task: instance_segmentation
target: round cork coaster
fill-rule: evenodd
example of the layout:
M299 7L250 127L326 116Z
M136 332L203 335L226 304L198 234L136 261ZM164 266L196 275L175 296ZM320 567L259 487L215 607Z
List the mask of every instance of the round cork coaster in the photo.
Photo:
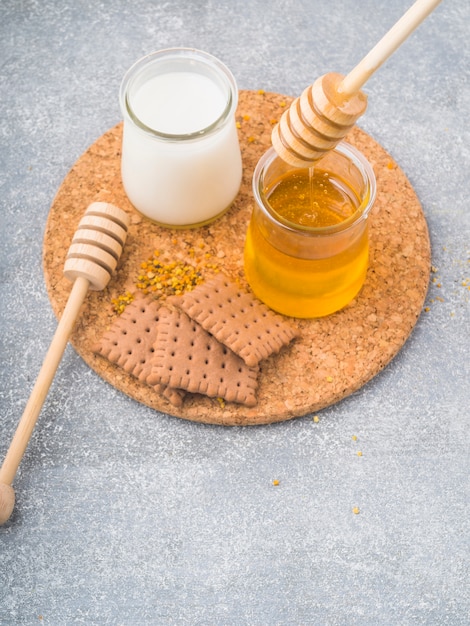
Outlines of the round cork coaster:
M220 269L244 286L243 251L246 230L252 207L251 180L256 162L269 147L272 127L293 99L286 95L241 90L237 115L244 168L244 176L239 194L229 211L212 224L193 230L176 230L159 227L136 213L123 191L120 175L121 123L107 131L79 158L64 180L51 206L44 237L43 258L46 285L54 312L59 317L65 305L72 286L62 273L71 239L86 208L92 201L108 201L131 214L129 236L115 274L105 291L88 293L70 340L75 349L92 369L113 386L138 401L159 411L193 421L224 425L249 425L273 423L315 412L344 398L357 390L387 365L404 344L420 315L426 294L430 275L430 244L428 230L419 200L404 173L382 147L359 128L354 128L346 139L367 157L375 170L378 190L376 202L370 217L370 265L365 284L359 295L342 311L321 319L296 320L302 335L280 353L261 363L257 407L251 408L198 395L187 395L182 408L176 408L154 390L93 352L93 346L117 318L112 300L127 292L135 292L142 263L153 257L156 250L165 261L184 260L208 276Z

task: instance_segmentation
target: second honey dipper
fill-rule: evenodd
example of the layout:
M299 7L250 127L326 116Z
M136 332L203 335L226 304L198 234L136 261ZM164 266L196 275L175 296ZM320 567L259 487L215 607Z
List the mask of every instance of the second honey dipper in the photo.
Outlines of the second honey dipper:
M61 359L80 309L88 290L103 290L108 283L120 257L127 235L129 219L126 213L114 205L102 202L95 202L88 207L74 235L64 266L64 274L73 284L68 300L32 391L0 470L0 524L4 523L10 518L15 502L15 496L12 483L31 436L38 417Z
M279 157L294 167L307 167L323 157L325 153L334 148L347 134L367 108L367 97L360 89L372 75L397 49L442 0L417 0L376 45L345 77L340 74L329 73L319 78L296 99L282 116L272 133L272 144Z

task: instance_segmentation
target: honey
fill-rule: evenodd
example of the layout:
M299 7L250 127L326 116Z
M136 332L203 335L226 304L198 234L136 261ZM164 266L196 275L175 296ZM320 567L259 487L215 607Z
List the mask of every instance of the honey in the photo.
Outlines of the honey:
M357 211L360 201L352 189L343 181L332 176L327 172L312 167L308 169L297 169L284 175L269 193L268 201L274 212L282 218L299 226L320 227L332 226L341 222L350 217Z
M256 202L246 236L244 261L246 277L255 295L273 309L286 315L304 318L322 317L343 308L358 294L366 277L369 250L367 215L375 196L375 180L370 166L363 167L356 150L343 144L334 151L336 155L309 169L292 168L269 151L261 160L255 172L253 187Z

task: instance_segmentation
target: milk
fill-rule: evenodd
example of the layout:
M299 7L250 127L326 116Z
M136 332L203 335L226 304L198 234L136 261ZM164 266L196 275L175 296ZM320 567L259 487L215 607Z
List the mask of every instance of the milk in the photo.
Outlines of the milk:
M220 88L209 78L201 74L189 72L170 72L151 78L138 89L132 99L132 108L137 117L147 126L162 133L175 134L185 134L197 132L205 128L221 116L226 105L226 100Z
M134 81L128 79L123 86L121 102L124 114L124 122L121 167L123 185L128 198L139 212L160 224L177 227L192 226L210 222L229 207L237 194L241 183L242 165L234 114L237 101L237 93L232 76L221 63L207 65L207 57L211 64L214 58L200 52L177 49L155 53L146 58L134 67ZM162 56L176 53L176 60L162 62Z

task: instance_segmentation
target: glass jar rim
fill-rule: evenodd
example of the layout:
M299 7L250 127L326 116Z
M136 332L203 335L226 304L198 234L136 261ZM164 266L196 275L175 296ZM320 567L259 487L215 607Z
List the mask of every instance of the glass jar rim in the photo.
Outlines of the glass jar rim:
M252 181L252 187L256 203L262 210L265 216L272 222L295 234L309 236L322 236L339 232L344 232L366 218L375 201L376 195L376 178L372 167L363 154L349 143L342 141L332 150L348 158L352 158L355 166L361 174L363 179L367 186L368 192L366 196L352 215L338 224L326 226L308 226L295 223L281 216L271 205L263 189L264 171L279 157L272 146L262 155L255 168Z
M195 48L175 47L154 51L138 59L126 72L121 82L119 96L120 106L123 116L127 116L136 126L146 133L162 140L171 141L189 141L199 139L212 133L225 124L237 107L238 101L238 91L236 82L232 73L224 63L211 54ZM220 115L210 124L196 131L185 133L166 133L153 128L147 125L135 114L130 101L130 91L134 83L146 68L162 60L168 60L172 58L177 59L195 60L213 70L223 78L227 88L228 95L226 104Z

